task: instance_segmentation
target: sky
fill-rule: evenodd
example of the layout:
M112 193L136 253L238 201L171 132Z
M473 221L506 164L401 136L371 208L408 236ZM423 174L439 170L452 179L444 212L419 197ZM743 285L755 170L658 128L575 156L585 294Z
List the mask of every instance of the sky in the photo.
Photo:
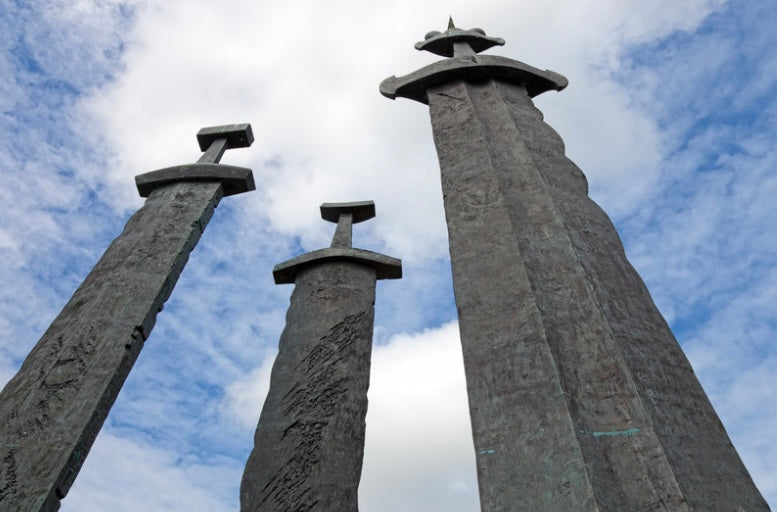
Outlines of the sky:
M378 83L390 75L403 75L441 58L412 48L429 30L444 30L449 14L461 28L481 27L507 44L487 51L566 75L571 85L534 100L565 141L567 154L588 176L591 197L611 216L635 265L681 344L755 482L772 507L777 506L777 244L777 158L772 150L777 134L777 4L769 0L611 0L364 2L351 1L139 0L0 1L0 331L0 386L13 376L21 362L133 212L143 204L134 186L134 175L198 159L197 130L205 126L251 122L256 141L251 148L227 151L222 163L252 167L258 190L223 200L186 267L62 507L61 511L237 511L240 479L261 407L292 287L273 285L273 265L329 244L334 226L321 220L318 208L322 202L375 200L378 217L354 227L354 246L402 258L404 278L378 284L372 370L360 507L364 511L477 511L479 506L437 161L426 106L405 99L389 100L378 94Z

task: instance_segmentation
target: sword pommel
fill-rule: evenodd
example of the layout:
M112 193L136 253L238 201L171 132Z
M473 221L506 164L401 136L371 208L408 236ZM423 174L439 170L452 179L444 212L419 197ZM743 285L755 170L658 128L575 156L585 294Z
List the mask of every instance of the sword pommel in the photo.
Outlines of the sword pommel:
M475 28L466 30L455 27L453 20L449 19L448 29L444 32L432 31L426 34L425 40L415 44L415 48L422 51L427 51L445 57L459 57L479 53L494 46L506 44L504 39L496 37L488 37L483 29Z
M352 214L352 223L357 223L365 221L375 217L375 205L374 201L360 201L356 202L334 203L323 203L320 207L322 219L336 223L338 222L341 214Z
M227 139L226 149L230 149L246 147L250 147L254 140L251 126L248 122L243 124L237 124L207 127L200 129L197 135L200 150L204 152L210 147L213 142L219 139Z

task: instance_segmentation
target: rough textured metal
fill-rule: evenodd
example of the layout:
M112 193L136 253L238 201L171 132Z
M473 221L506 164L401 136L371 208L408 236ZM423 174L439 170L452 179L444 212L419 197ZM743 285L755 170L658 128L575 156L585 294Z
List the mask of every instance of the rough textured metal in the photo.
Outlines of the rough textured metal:
M587 182L581 171L565 157L563 143L534 106L525 86L477 77L477 84L460 79L426 90L440 164L455 291L464 357L482 511L530 510L535 511L763 511L769 508L749 476L681 350L638 275L626 259L621 242L606 214L587 195Z
M129 220L121 235L116 238L28 356L16 376L9 381L0 395L0 511L55 511L73 483L94 440L155 322L156 316L169 296L184 266L223 194L222 185L218 181L205 183L174 183L154 189L143 206Z
M271 384L255 433L255 445L247 462L241 486L241 512L294 511L358 511L358 487L362 464L373 327L376 274L374 259L319 257L305 265L291 265L295 285L271 376ZM364 208L359 203L322 206L322 216L331 208L340 208L340 219L347 215L348 221L337 223L350 229L351 218L356 215L351 207ZM323 251L348 251L375 254L346 247L324 249ZM381 255L373 255L391 261L401 275L400 261ZM336 234L332 244L347 238Z
M241 511L353 511L358 509L357 493L362 465L374 312L375 270L365 265L336 261L310 267L297 274L284 329L280 339L279 352L273 367L270 390L264 404L255 436L255 445L247 462L241 488Z

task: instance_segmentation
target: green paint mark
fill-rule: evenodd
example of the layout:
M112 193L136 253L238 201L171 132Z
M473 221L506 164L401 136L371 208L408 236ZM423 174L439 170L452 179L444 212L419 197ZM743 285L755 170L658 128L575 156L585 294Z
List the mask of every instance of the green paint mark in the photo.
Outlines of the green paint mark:
M485 450L478 453L478 455L483 455L488 454L488 455L496 453L495 452L495 450L491 449L487 449L489 450Z
M630 436L636 434L641 430L638 428L632 428L630 429L621 431L599 432L591 432L594 437L602 437L623 436Z

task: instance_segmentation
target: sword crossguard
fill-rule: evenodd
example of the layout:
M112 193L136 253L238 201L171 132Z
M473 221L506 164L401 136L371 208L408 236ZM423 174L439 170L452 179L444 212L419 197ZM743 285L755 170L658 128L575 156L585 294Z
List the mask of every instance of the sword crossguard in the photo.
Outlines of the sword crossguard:
M341 247L352 248L352 224L362 222L375 217L375 205L374 201L360 201L358 202L336 203L325 203L320 206L322 219L332 222L337 223L337 227L331 243L331 247Z

